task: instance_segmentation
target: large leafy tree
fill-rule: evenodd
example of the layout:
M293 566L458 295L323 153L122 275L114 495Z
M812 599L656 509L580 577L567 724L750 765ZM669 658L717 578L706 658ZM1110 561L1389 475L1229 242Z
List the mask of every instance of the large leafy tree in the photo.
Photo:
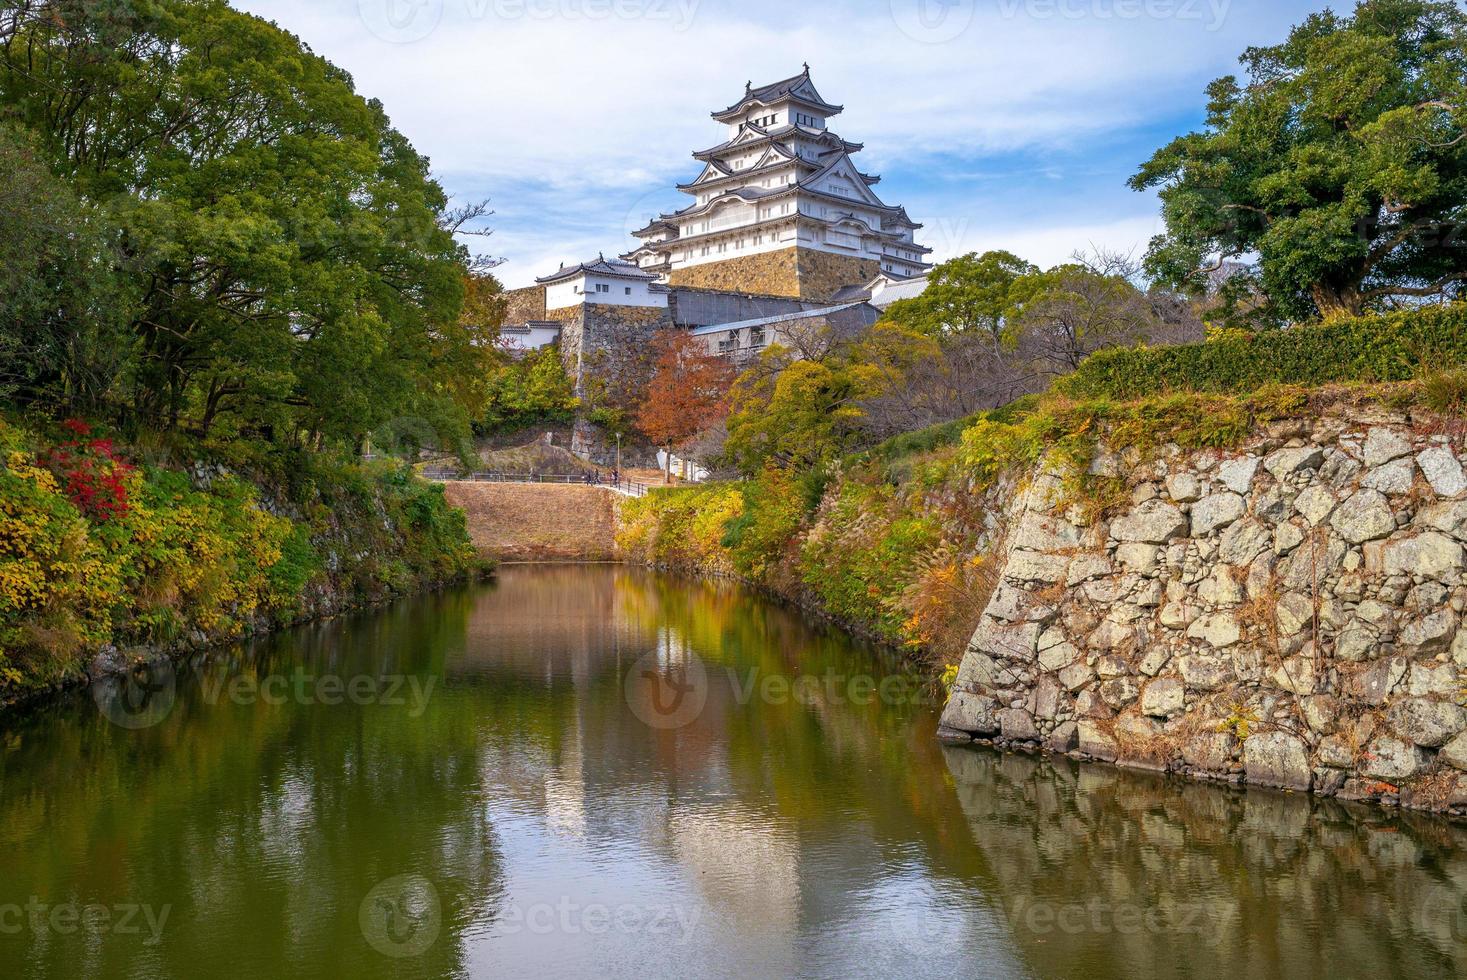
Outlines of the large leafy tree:
M51 168L116 228L120 262L136 289L127 316L134 347L125 377L128 409L141 424L203 432L246 429L315 443L323 438L352 442L393 418L420 417L451 425L467 416L444 405L464 392L444 377L469 362L459 312L465 289L466 254L453 238L454 215L422 156L390 124L380 104L358 97L348 76L273 25L230 9L223 0L21 0L0 11L0 99L33 133Z
M1168 233L1154 240L1147 260L1153 272L1175 283L1205 284L1207 271L1239 258L1257 260L1259 281L1267 296L1288 315L1299 317L1352 315L1420 299L1461 295L1467 268L1467 16L1457 3L1426 0L1365 0L1349 18L1327 11L1311 16L1280 45L1249 49L1242 57L1248 79L1225 77L1210 85L1207 129L1176 139L1145 164L1131 182L1138 191L1159 186Z
M998 250L980 254L970 253L938 265L929 276L928 285L920 296L893 303L888 312L888 318L907 329L934 337L968 334L986 336L994 347L1002 346L1011 314L1024 300L1026 279L1038 272L1038 268L1010 252Z
M63 406L85 408L102 402L113 387L117 373L126 360L131 343L124 319L128 284L118 269L119 256L115 239L97 208L82 202L66 183L52 174L25 134L0 122L0 397L47 401Z
M671 466L671 453L722 420L727 411L726 399L736 373L729 359L709 354L705 341L683 332L663 331L654 340L655 368L637 415L637 426L653 443L667 450L667 476Z

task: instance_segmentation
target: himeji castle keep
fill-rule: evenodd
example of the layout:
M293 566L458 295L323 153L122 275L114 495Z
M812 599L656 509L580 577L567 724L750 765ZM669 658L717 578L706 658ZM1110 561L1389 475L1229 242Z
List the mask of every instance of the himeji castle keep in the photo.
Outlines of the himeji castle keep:
M567 265L528 288L510 291L505 339L531 348L558 341L568 364L578 376L588 355L611 344L643 341L657 329L683 329L708 338L711 352L744 358L779 339L783 321L807 325L827 310L845 326L874 322L886 304L924 289L931 250L915 241L921 227L901 206L884 203L874 189L881 178L860 171L853 159L864 147L835 134L828 125L844 108L826 101L816 88L808 64L798 75L761 87L746 84L742 97L711 117L724 127L722 142L692 154L703 170L677 189L692 198L685 208L657 216L633 234L642 244L616 258L600 257Z

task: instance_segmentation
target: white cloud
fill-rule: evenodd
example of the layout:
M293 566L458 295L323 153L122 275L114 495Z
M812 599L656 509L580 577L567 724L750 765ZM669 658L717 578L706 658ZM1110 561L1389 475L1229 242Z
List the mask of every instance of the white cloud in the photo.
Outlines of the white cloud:
M494 198L500 232L490 245L514 261L503 270L506 281L519 284L569 258L627 247L628 215L677 203L671 184L694 175L690 152L723 138L707 114L737 98L746 79L765 83L796 71L808 59L824 96L847 106L837 131L868 146L860 164L868 171L904 174L910 186L930 166L984 173L993 154L1084 154L1090 142L1200 109L1202 84L1228 67L1246 44L1273 41L1313 0L828 0L796 4L773 0L238 0L237 6L276 20L353 74L362 93L382 100L396 125L427 155L450 191ZM921 202L930 213L953 214L971 194L948 178L938 199ZM1005 232L1045 239L1041 226L1013 225ZM1218 30L1209 29L1216 11L1226 14ZM1173 10L1173 16L1144 16L1146 10ZM390 44L392 33L417 41Z

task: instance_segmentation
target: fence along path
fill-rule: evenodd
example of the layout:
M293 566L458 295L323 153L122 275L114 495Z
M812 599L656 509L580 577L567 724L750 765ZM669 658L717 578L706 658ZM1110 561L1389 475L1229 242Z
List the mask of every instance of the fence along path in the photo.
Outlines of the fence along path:
M579 486L604 489L629 497L641 497L646 495L650 489L648 485L623 479L615 482L603 479L587 479L583 476L573 476L550 474L518 474L487 471L465 474L444 470L425 469L421 475L429 481L447 484L452 483L483 483Z

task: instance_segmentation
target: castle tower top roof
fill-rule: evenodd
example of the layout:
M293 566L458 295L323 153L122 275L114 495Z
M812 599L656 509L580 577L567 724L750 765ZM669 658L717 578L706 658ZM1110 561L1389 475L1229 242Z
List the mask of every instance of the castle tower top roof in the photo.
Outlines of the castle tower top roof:
M837 115L843 111L843 107L826 102L812 83L810 66L806 62L802 73L773 83L755 88L751 82L747 84L743 98L726 109L712 113L714 119L721 122L729 122L753 105L770 106L787 102L798 102L813 109L819 114L826 117Z

